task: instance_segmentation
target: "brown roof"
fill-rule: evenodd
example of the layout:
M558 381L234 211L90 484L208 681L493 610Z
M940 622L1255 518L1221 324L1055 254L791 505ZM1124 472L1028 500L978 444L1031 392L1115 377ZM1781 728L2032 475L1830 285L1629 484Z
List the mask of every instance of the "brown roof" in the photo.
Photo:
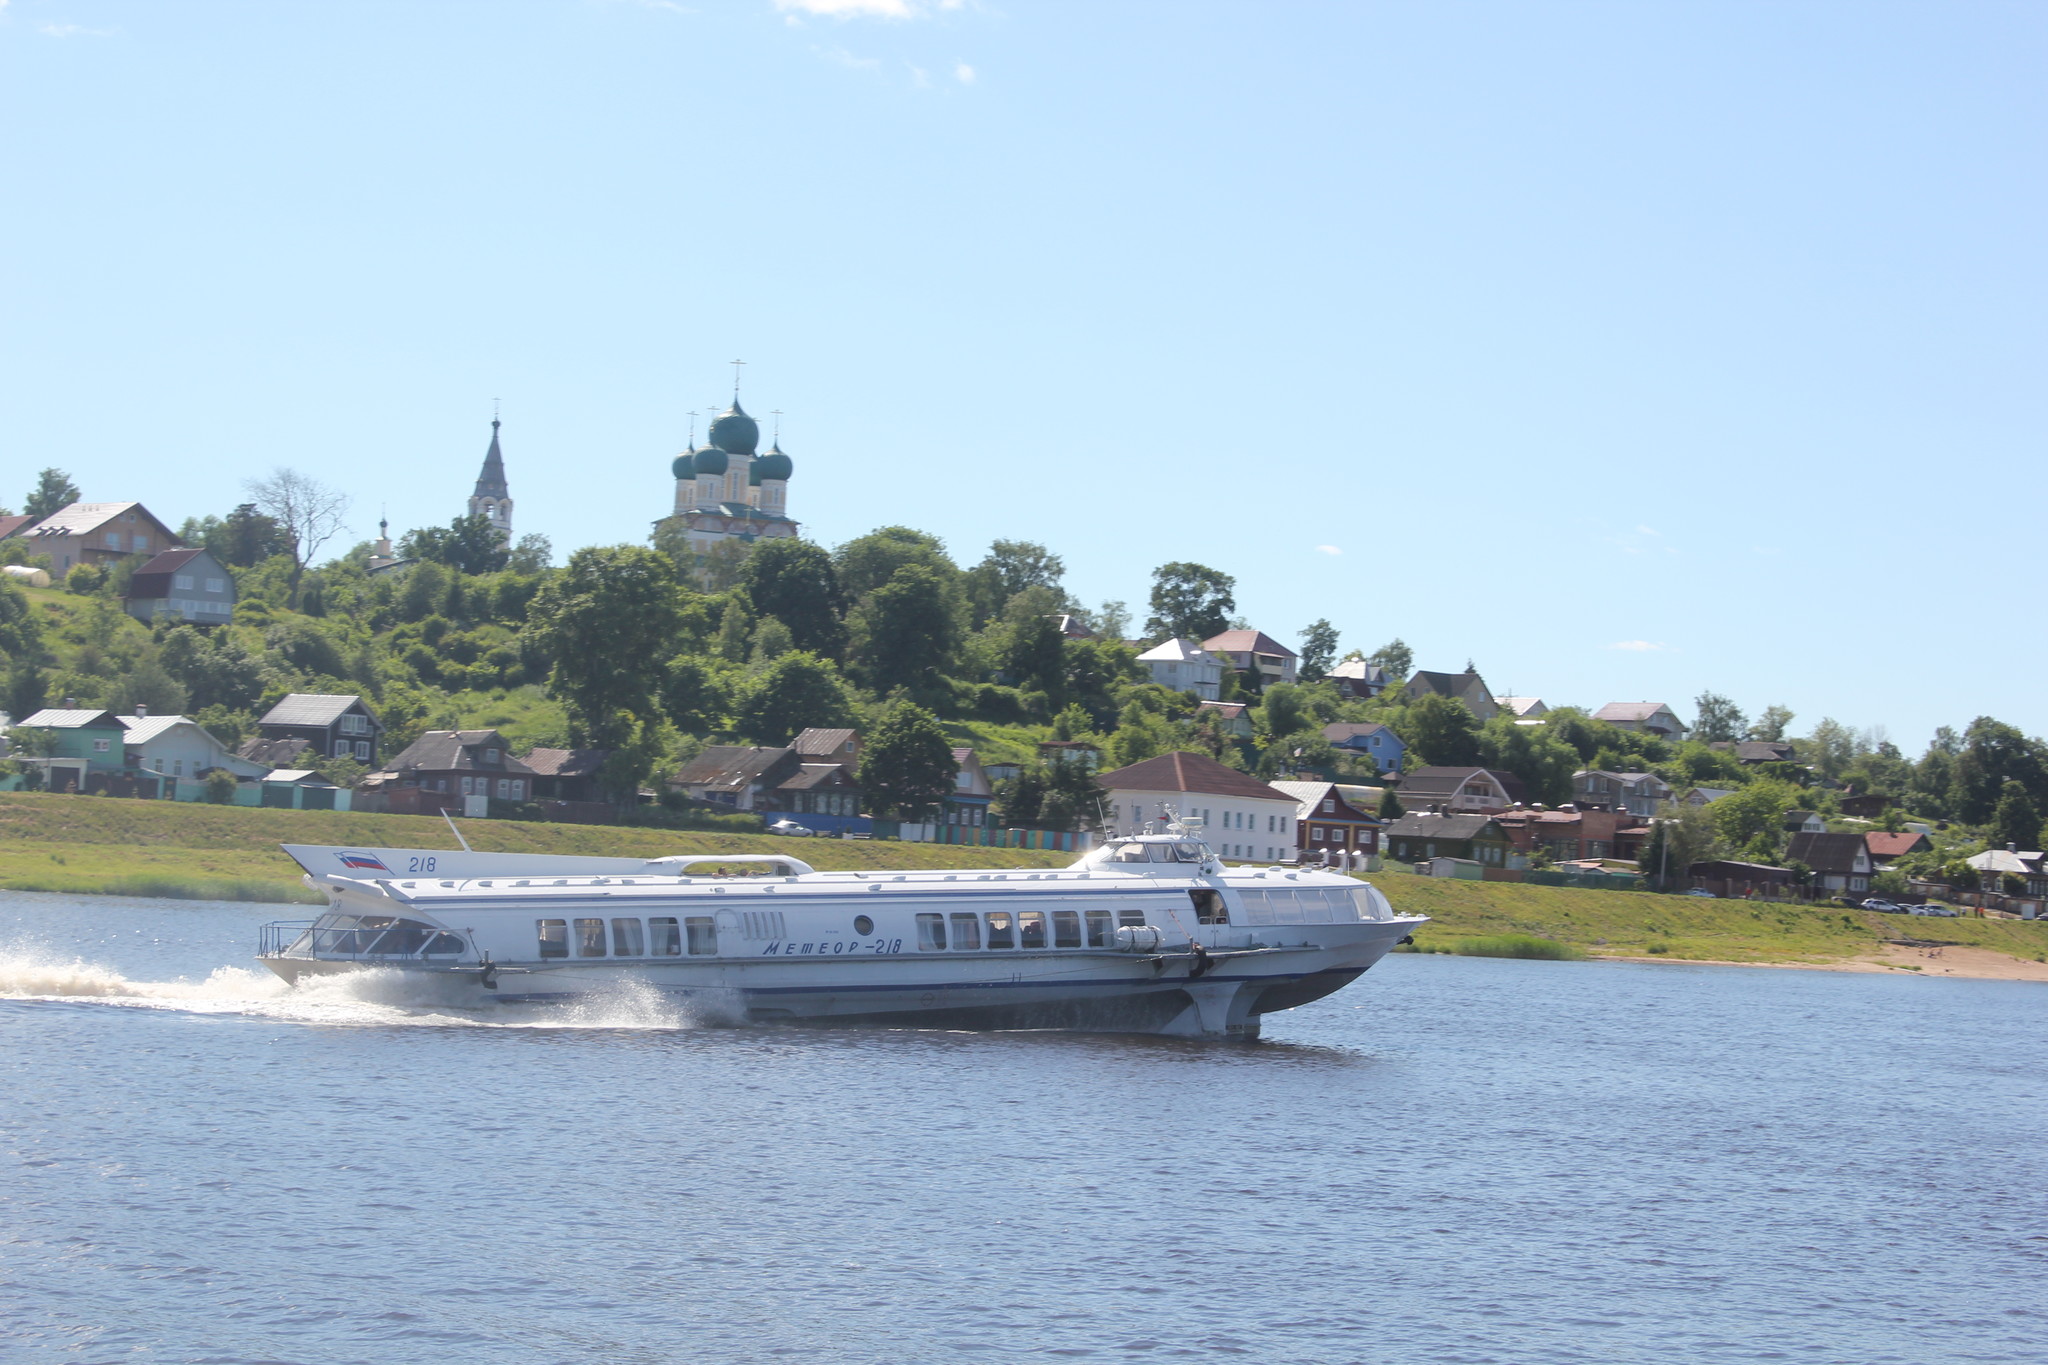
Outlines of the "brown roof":
M0 539L8 538L37 520L33 515L11 515L0 518Z
M1864 836L1869 852L1873 858L1893 858L1906 855L1926 846L1930 843L1926 835L1916 832L1891 833L1878 831L1869 831Z
M842 752L846 746L857 739L857 731L849 728L815 728L807 728L797 736L790 746L802 755L817 755L836 754Z
M777 785L779 790L808 790L823 786L840 785L851 786L852 782L841 765L834 763L801 764L795 773Z
M1257 630L1240 629L1226 631L1202 642L1203 648L1213 651L1231 653L1264 653L1296 657L1294 652Z
M1097 775L1098 784L1110 790L1171 791L1292 802L1294 798L1244 773L1232 769L1205 755L1180 750Z
M525 775L530 771L522 762L512 757L501 736L494 729L455 731L428 731L385 765L386 772L424 771L429 772L471 771L508 775ZM495 750L500 757L496 766L485 763L481 755L487 750Z
M780 766L792 770L797 766L795 750L785 747L711 746L689 761L671 781L677 785L714 787L736 790L771 776Z
M570 778L591 776L597 773L609 756L609 751L598 749L561 749L536 747L520 760L537 776L564 777Z
M1856 854L1869 852L1862 836L1850 833L1802 833L1791 835L1786 854L1788 861L1799 861L1818 873L1847 874L1855 872Z
M132 577L127 595L130 599L151 600L168 597L172 591L172 576L174 571L186 567L188 563L206 553L203 548L181 548L160 552L137 568Z

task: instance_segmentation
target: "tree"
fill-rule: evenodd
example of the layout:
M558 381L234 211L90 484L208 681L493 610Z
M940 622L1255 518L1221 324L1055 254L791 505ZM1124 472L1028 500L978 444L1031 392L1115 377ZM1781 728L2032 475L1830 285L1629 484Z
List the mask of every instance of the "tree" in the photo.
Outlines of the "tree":
M1548 726L1519 724L1510 712L1501 712L1483 725L1479 737L1479 760L1490 769L1509 771L1523 782L1531 799L1555 805L1570 801L1572 793L1572 776L1580 764L1577 752Z
M1856 734L1851 728L1829 717L1823 717L1810 736L1800 742L1800 757L1811 764L1826 780L1833 781L1840 777L1857 755L1858 745Z
M1413 651L1401 638L1397 637L1370 655L1368 661L1383 669L1387 675L1391 684L1397 685L1406 680L1412 669Z
M786 745L805 728L848 728L853 722L852 700L834 662L802 650L784 654L769 663L743 686L734 706L734 726L743 737L758 745Z
M733 700L725 677L696 655L680 655L669 662L660 693L661 709L672 725L684 734L705 735L719 729Z
M848 600L856 601L890 581L900 569L913 564L921 564L948 581L960 575L958 568L946 553L942 541L930 534L901 526L888 526L848 542L833 552L832 561L840 586Z
M1773 705L1766 708L1749 729L1749 738L1760 741L1775 742L1782 741L1790 724L1795 718L1795 713L1789 708L1782 705Z
M845 633L841 621L845 598L830 555L811 542L785 538L758 541L740 568L737 582L755 612L777 618L789 629L795 648L826 657L837 658L845 651Z
M1299 686L1277 682L1266 690L1259 708L1260 719L1267 734L1277 741L1284 736L1290 736L1301 730L1308 715L1306 704Z
M225 805L233 803L238 785L234 775L225 769L216 768L207 775L204 785L203 800L208 803Z
M1480 723L1464 701L1432 693L1420 698L1406 708L1395 729L1425 764L1433 766L1475 766L1480 758L1479 739Z
M1681 805L1671 814L1651 821L1651 835L1644 845L1639 858L1640 869L1660 892L1682 884L1691 865L1712 857L1718 834L1708 806Z
M42 625L25 592L9 578L0 577L0 659L27 659L40 656L42 645Z
M1705 691L1696 698L1696 717L1692 738L1702 743L1731 742L1743 739L1748 721L1743 713L1730 699L1711 691Z
M876 813L893 813L904 820L921 821L934 813L952 789L958 769L949 739L934 714L909 702L897 702L889 708L864 745L859 764L859 782L869 808Z
M1044 693L1050 704L1056 705L1064 693L1066 671L1065 640L1053 616L1031 612L1010 624L1002 655L1002 668L1020 687Z
M1993 849L2003 846L2032 850L2042 831L2042 820L2039 810L2031 799L2025 787L2017 780L2009 779L2003 782L2000 795L1993 814L1988 842Z
M1151 614L1144 629L1155 641L1177 636L1204 641L1228 629L1230 617L1235 609L1234 578L1220 571L1194 562L1176 561L1154 570L1149 602Z
M977 628L1000 613L1017 594L1034 587L1047 588L1059 595L1065 567L1062 558L1036 542L1000 540L993 541L986 557L967 573L967 592L973 615L972 624Z
M1953 801L1956 818L1977 826L1993 819L2007 780L2017 781L2031 800L2039 804L2048 799L2048 755L2039 741L2031 739L2012 726L1988 717L1977 717L1967 729L1953 763Z
M1315 682L1326 676L1335 660L1340 637L1337 631L1328 620L1319 618L1303 629L1301 639L1302 647L1300 659L1299 676L1303 682Z
M293 560L288 601L296 607L303 575L320 547L340 530L350 501L346 494L296 471L279 466L268 478L248 480L244 485L255 507L276 522L286 540L286 551Z
M399 553L402 558L435 561L470 575L498 572L506 567L511 553L502 534L481 512L456 517L447 527L431 527L411 531L401 541Z
M553 660L547 683L549 693L567 703L573 737L580 746L611 748L632 741L638 717L656 715L664 671L661 663L671 655L681 616L680 592L669 560L648 548L624 545L578 550L560 576L543 585L531 605L521 644Z
M58 468L45 468L40 472L37 482L25 501L23 514L39 519L47 517L80 500L81 493L68 474Z
M1126 603L1120 600L1106 600L1095 613L1094 628L1101 639L1110 642L1122 642L1128 634L1131 618Z
M926 564L911 563L898 570L885 584L871 592L855 611L853 621L857 658L870 685L879 693L897 687L930 687L949 669L959 644L958 623L941 578Z
M1379 819L1389 823L1399 820L1405 812L1393 786L1383 787L1376 813Z
M1731 848L1749 853L1767 850L1767 855L1758 861L1772 862L1782 844L1784 818L1799 799L1799 789L1788 783L1774 779L1762 779L1705 807L1722 841Z
M529 533L520 537L510 550L504 567L509 571L523 575L536 575L546 572L552 565L552 544L548 536L538 533Z

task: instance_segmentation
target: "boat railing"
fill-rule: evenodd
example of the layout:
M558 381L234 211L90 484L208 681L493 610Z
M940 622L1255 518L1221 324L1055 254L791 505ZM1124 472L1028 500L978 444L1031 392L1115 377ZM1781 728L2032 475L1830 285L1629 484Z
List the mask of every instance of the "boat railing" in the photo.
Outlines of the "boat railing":
M408 926L322 927L314 920L273 921L260 926L259 956L378 962L456 957L462 950L459 939L452 934Z

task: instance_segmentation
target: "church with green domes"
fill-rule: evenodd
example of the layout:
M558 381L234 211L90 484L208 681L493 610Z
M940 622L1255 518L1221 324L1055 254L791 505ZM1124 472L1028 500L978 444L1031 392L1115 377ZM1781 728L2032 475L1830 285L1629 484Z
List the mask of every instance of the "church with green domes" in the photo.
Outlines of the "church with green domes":
M703 555L726 541L749 544L758 539L797 536L797 524L787 514L787 486L793 462L774 442L766 453L758 453L759 426L735 398L731 406L711 422L704 445L676 455L671 467L675 482L674 511L658 525L680 526L690 550Z

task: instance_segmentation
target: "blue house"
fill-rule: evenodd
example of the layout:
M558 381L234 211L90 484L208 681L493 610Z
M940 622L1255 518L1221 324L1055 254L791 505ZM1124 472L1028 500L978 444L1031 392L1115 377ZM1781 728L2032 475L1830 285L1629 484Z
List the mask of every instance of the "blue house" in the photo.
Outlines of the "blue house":
M1381 775L1400 771L1406 745L1391 728L1376 722L1353 723L1333 723L1324 727L1321 734L1341 753L1370 758Z

